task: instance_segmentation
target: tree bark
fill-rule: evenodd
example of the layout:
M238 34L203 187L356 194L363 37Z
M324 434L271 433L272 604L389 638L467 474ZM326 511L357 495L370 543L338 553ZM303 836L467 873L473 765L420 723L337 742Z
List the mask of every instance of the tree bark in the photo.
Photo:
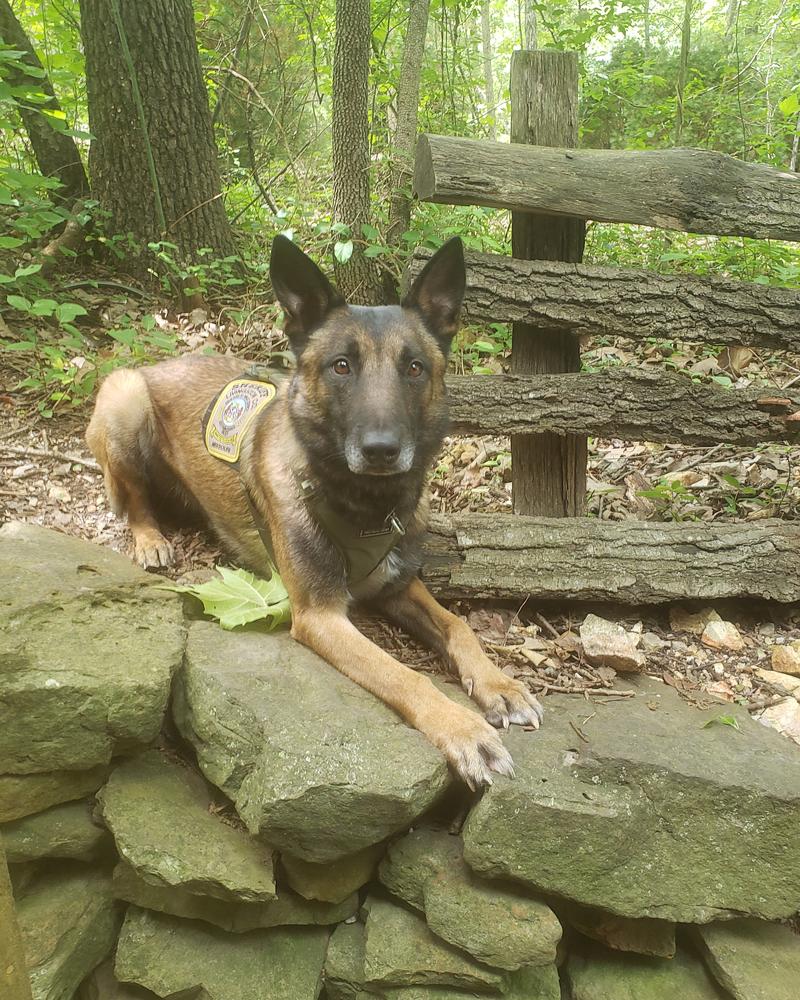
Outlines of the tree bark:
M90 128L93 135L89 161L93 192L109 215L113 233L131 233L142 246L154 240L175 243L179 260L194 260L200 248L210 248L217 257L234 253L233 239L221 196L221 186L207 94L195 38L193 11L191 0L80 0L82 34L85 53ZM133 66L133 80L114 14L118 7ZM141 97L141 113L137 107L137 87Z
M47 96L47 102L27 105L22 99L16 99L16 106L29 137L40 172L45 176L57 177L62 186L60 195L65 201L72 202L88 194L89 186L79 151L73 138L56 130L44 111L60 112L61 108L49 79L45 76L28 75L21 70L13 69L7 73L7 82L14 87L30 85ZM42 66L22 26L17 19L8 0L0 0L0 39L13 48L25 52L24 61L35 69L42 70Z
M410 192L413 174L413 157L417 130L421 71L426 40L430 0L411 0L409 7L409 16L404 44L400 78L397 91L397 114L392 153L393 162L392 191L386 241L389 246L396 245L402 235L410 226L411 199Z
M362 235L361 226L370 221L370 165L368 103L368 79L371 36L369 0L336 0L335 38L333 76L332 148L333 160L333 220L348 227L354 241L353 252L347 263L335 263L336 280L342 292L349 301L364 304L379 304L383 299L380 273L376 263L364 256L359 246Z
M625 337L638 340L668 336L680 341L773 348L800 352L800 291L723 278L660 274L648 271L546 261L524 261L494 254L466 253L467 281L463 313L472 322L518 322L572 331L580 335ZM418 249L409 263L403 283L409 287L433 252Z
M632 605L653 604L692 599L757 598L789 603L800 600L800 524L775 520L734 524L659 523L631 520L616 523L588 518L541 518L495 514L469 514L432 518L420 576L442 598L503 598L518 602L529 598L621 602Z
M583 217L610 222L625 222L703 234L744 236L800 241L800 177L761 164L745 163L725 154L698 149L632 150L558 149L422 134L417 143L414 188L420 199L449 204L473 204L513 210Z
M786 421L800 410L800 394L756 387L733 389L714 384L696 384L686 375L624 366L593 373L481 376L453 376L448 378L451 425L456 434L513 435L549 436L584 435L635 440L713 444L720 442L751 446L768 441L800 442L800 419Z
M517 52L513 53L511 69L511 142L563 147L578 145L578 56L568 52ZM576 516L584 512L587 454L587 439L573 434L536 433L512 436L513 504L517 513L547 516ZM582 260L586 226L581 218L558 218L516 211L512 215L512 253L515 258L578 261ZM512 337L512 371L519 374L580 371L579 341L571 331L514 323Z
M485 86L485 100L487 112L489 116L489 135L492 140L496 140L496 115L493 70L493 52L492 41L491 8L490 0L482 0L481 10L482 51Z

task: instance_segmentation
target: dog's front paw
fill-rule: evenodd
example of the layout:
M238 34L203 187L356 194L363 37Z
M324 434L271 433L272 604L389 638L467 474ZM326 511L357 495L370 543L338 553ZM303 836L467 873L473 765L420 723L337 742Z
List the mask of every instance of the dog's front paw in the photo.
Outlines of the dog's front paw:
M134 556L137 562L145 569L156 568L165 568L171 566L174 560L174 551L170 542L156 529L149 529L145 531L137 531L134 535Z
M509 677L498 671L475 679L465 679L463 683L466 691L483 710L487 721L493 726L507 729L511 723L538 729L543 717L543 708L536 698L521 681Z
M492 784L492 773L514 777L513 761L495 729L480 716L471 710L454 706L452 713L445 723L445 728L433 741L444 754L452 768L473 791Z

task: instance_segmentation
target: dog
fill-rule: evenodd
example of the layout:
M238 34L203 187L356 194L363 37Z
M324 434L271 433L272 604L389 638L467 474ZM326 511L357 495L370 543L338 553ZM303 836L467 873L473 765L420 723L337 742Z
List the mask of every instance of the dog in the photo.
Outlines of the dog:
M429 261L399 306L362 307L347 304L313 261L284 236L274 238L269 276L285 317L285 331L297 363L291 374L247 379L247 364L231 357L191 355L141 368L116 370L102 384L85 438L102 469L113 511L127 517L137 561L146 568L169 566L173 551L161 528L163 513L204 520L236 563L266 577L275 563L291 599L293 637L387 704L442 752L453 769L473 790L492 783L492 773L513 776L513 763L496 730L514 724L539 728L542 706L521 682L504 675L487 657L474 633L461 619L438 604L417 576L428 512L427 477L447 429L448 411L444 376L466 284L462 240L452 238ZM484 716L448 698L425 676L406 667L369 640L351 622L347 613L354 604L364 605L421 639L445 659ZM245 415L241 433L229 431Z

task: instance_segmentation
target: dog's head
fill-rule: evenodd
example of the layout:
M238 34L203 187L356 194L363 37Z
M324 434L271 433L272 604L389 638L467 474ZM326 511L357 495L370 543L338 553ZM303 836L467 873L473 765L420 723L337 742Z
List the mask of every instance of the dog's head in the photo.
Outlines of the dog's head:
M285 330L298 363L290 394L291 415L306 445L320 463L345 466L358 475L385 476L406 473L413 467L427 467L446 429L447 411L444 378L451 341L456 331L466 281L462 240L452 238L428 262L400 306L348 306L317 266L288 239L278 235L273 242L270 267L272 287L285 312Z

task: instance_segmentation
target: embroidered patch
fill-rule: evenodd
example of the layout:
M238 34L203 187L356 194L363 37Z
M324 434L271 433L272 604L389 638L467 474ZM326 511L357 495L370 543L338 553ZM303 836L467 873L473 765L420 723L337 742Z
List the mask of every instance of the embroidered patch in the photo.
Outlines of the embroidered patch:
M205 446L212 456L232 464L239 460L242 441L248 428L257 414L274 399L277 389L271 382L241 378L229 382L213 403L205 423Z

